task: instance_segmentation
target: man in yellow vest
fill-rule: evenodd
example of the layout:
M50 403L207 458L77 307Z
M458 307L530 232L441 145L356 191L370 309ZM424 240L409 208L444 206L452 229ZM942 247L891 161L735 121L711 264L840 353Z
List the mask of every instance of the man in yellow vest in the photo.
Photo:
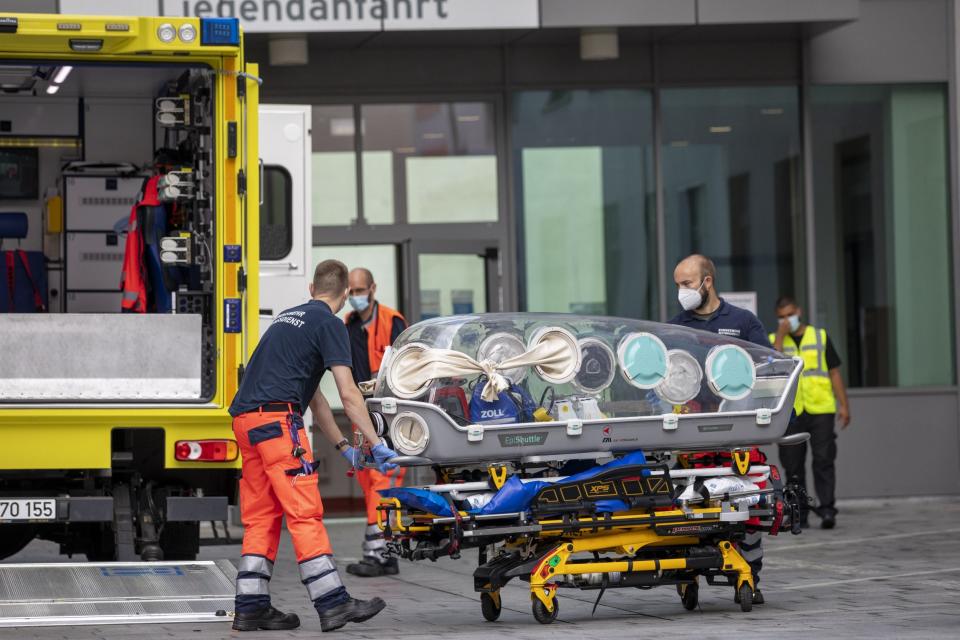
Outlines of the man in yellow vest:
M386 350L407 327L404 317L397 311L376 300L376 284L370 270L361 267L352 269L349 274L349 303L354 310L344 318L350 340L354 376L357 383L374 379L378 373ZM364 494L367 516L367 525L362 545L363 555L361 561L347 566L348 573L361 577L373 577L398 574L398 563L396 557L385 557L386 545L383 534L376 523L377 509L380 499L379 490L401 486L406 468L399 467L384 473L374 469L362 469L357 472L357 478Z
M776 333L768 336L775 349L787 355L801 357L804 363L794 407L797 416L788 429L787 434L809 432L812 452L814 483L819 505L814 511L820 516L822 529L832 529L836 523L835 493L836 421L844 429L850 424L850 414L846 390L839 371L841 361L825 330L804 323L802 310L793 298L784 296L777 301L776 312L780 321ZM786 477L805 486L806 443L778 448ZM806 512L802 520L806 522Z

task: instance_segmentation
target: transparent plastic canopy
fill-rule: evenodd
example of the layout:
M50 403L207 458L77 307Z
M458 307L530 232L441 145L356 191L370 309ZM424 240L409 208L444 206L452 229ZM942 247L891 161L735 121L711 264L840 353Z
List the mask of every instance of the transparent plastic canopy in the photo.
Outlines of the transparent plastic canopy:
M673 325L629 319L558 314L506 313L458 316L433 319L414 324L400 336L382 364L374 390L374 397L429 403L440 408L459 425L497 420L499 424L572 419L591 420L659 415L739 412L779 407L797 366L794 360L773 350L733 338Z

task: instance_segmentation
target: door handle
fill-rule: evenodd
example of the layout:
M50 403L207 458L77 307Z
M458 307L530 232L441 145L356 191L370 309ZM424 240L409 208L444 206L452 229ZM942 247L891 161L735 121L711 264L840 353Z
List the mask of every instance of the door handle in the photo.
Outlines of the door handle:
M264 202L264 163L262 158L258 158L259 172L259 205L263 206Z
M298 269L299 268L297 264L292 262L288 263L288 270L293 271Z

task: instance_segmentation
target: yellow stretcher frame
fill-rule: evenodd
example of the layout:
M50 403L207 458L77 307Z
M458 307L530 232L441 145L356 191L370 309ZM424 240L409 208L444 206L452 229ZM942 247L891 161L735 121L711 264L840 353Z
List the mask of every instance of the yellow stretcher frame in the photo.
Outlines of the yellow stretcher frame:
M578 531L551 529L524 534L539 540L558 538L562 540L536 564L530 575L530 594L535 616L540 622L550 622L556 615L557 579L562 576L615 573L658 573L662 571L683 571L692 570L687 557L648 559L632 559L644 549L664 546L677 547L702 545L703 541L697 536L660 535L654 528L657 522L635 524L637 517L649 516L670 522L680 518L704 525L721 522L722 507L701 507L686 510L672 509L653 511L633 511L615 515L596 521L584 520ZM427 514L409 514L409 522L404 522L403 507L397 498L382 498L377 513L377 526L384 531L389 527L391 535L407 536L431 532L438 517ZM735 576L735 591L744 611L751 607L755 584L751 567L743 558L730 540L720 540L716 545L722 559L721 573ZM602 559L571 562L572 557L579 553L616 553L629 559ZM499 612L501 604L500 590L492 589L484 592ZM557 527L566 524L563 519L543 519L535 522L542 527ZM468 519L470 514L459 512L459 518ZM687 585L682 585L680 591L682 596Z
M124 404L94 405L0 405L0 471L31 470L99 470L111 468L111 432L117 428L162 428L165 432L165 469L237 469L241 463L178 462L173 448L177 440L204 439L233 439L230 416L225 409L238 387L238 369L250 358L258 336L259 308L259 186L257 112L259 96L257 64L245 63L242 31L239 46L203 46L200 41L201 19L170 17L83 16L52 14L21 14L0 12L0 17L17 19L16 32L0 32L0 61L57 61L77 65L86 63L204 65L215 72L215 258L216 280L214 307L222 311L225 298L242 298L243 334L224 333L222 319L216 325L217 371L214 397L204 405L146 405ZM159 25L170 22L178 31L182 25L192 24L198 37L187 44L178 38L166 44L156 35ZM236 122L239 132L237 157L227 157L227 122ZM240 264L223 262L224 245L241 245L244 258ZM99 51L77 51L70 43L79 40L102 41ZM239 272L242 267L246 277L246 292L239 291ZM245 177L246 193L238 189L241 169Z

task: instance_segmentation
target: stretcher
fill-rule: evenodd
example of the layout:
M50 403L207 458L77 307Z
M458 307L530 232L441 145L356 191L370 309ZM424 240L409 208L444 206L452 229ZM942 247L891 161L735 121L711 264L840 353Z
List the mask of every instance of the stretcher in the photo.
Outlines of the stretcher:
M501 612L501 589L515 578L529 583L533 617L543 625L554 621L559 611L557 589L599 590L598 601L606 589L674 585L684 609L696 609L701 582L731 587L742 611L751 611L755 586L751 569L736 549L748 529L775 535L785 529L799 534L799 508L807 500L801 491L783 484L775 466L751 465L743 475L735 466L672 470L668 463L635 463L627 455L625 464L610 463L579 477L527 481L538 486L530 499L517 510L485 513L469 509L470 497L499 486L501 494L507 482L516 480L505 466L491 466L486 481L454 482L383 492L377 518L392 554L410 560L435 560L445 557L458 558L464 549L479 548L479 565L473 575L484 618L494 622ZM704 489L704 479L738 479L744 490L714 493ZM410 501L410 492L425 492L449 505L445 511L439 502Z
M458 557L464 549L479 549L479 564L473 576L485 619L499 618L501 589L513 579L528 582L534 618L545 625L558 617L558 589L598 590L600 595L612 588L674 586L685 609L696 609L701 584L726 585L743 611L752 609L755 584L751 569L737 549L748 532L799 532L799 509L807 500L801 489L783 484L778 471L751 450L757 445L801 441L806 435L785 437L803 362L769 349L727 337L675 326L626 319L552 314L491 314L427 320L408 328L385 356L376 380L366 385L368 407L379 434L401 455L393 461L403 466L432 466L437 478L434 484L381 491L378 521L392 554L414 561Z

